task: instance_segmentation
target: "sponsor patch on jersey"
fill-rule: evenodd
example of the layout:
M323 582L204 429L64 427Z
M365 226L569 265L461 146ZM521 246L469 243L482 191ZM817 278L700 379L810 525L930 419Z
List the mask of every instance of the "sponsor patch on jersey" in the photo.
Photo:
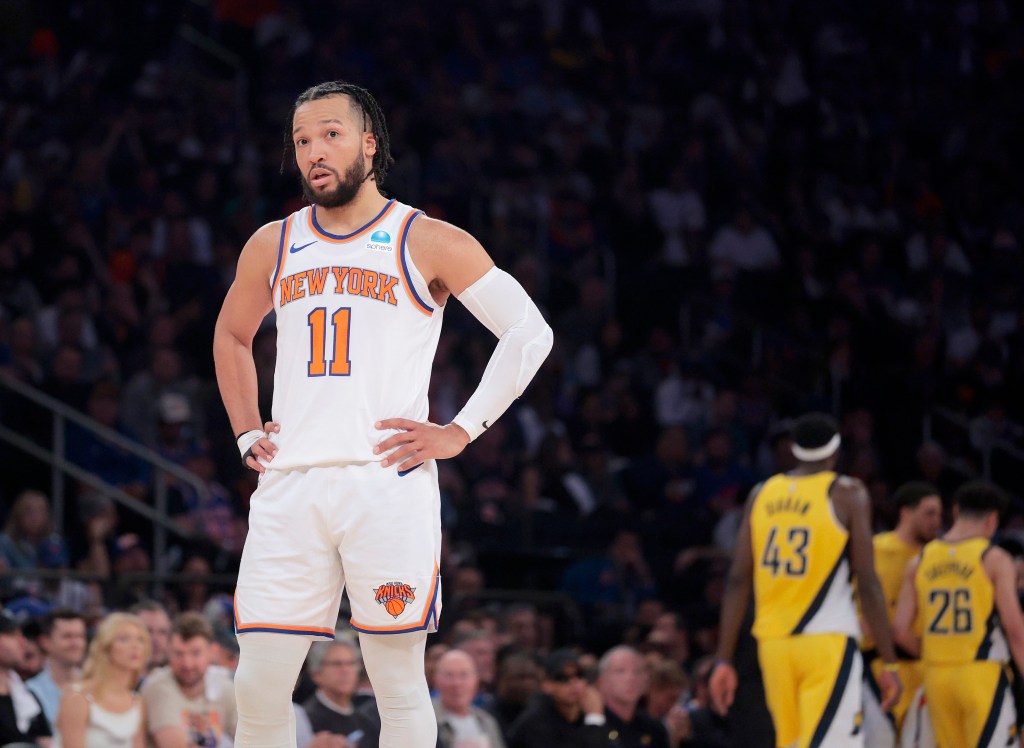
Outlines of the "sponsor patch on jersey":
M375 591L375 599L377 604L384 605L386 611L396 619L405 611L406 607L414 601L416 588L399 581L391 581L379 585Z
M393 250L389 233L383 230L378 230L371 235L370 240L367 244L368 249L381 251L392 252Z

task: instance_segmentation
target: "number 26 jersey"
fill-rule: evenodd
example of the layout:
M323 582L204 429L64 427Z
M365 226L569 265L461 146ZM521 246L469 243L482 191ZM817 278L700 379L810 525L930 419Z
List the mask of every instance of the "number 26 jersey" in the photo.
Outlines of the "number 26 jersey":
M808 475L778 474L767 480L754 499L750 519L754 572L755 616L753 635L760 640L780 638L799 634L836 633L859 638L860 631L853 599L848 544L849 532L835 516L829 491L837 477L834 472L824 471Z
M379 419L400 417L423 422L428 416L428 385L441 327L443 309L437 306L408 252L407 239L411 224L421 212L391 199L371 221L350 235L332 235L321 226L316 206L308 206L290 215L282 224L277 265L270 280L277 325L277 348L272 415L282 431L271 436L279 451L267 467L280 470L381 460L384 455L373 455L372 448L391 433L373 428Z
M994 586L983 565L984 556L990 545L988 538L973 538L956 542L932 541L923 548L915 579L915 586L918 598L918 613L922 634L922 660L929 664L961 664L972 661L984 660L1009 661L1008 645L999 623L995 603Z

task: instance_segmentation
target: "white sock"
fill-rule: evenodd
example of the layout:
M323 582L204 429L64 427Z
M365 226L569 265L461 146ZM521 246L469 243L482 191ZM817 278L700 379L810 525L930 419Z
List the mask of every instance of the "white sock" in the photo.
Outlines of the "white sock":
M235 748L296 748L296 734L292 695L298 677L311 643L310 638L305 636L265 632L252 632L239 635L240 655L234 681L238 714L238 722L235 739Z
M424 672L424 656L427 636L426 631L391 635L359 634L362 658L374 691L382 723L379 748L432 748L436 745L437 725Z

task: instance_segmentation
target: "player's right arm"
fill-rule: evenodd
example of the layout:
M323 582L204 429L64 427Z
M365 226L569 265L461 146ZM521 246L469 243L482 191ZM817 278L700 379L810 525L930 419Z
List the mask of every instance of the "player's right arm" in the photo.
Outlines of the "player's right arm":
M752 591L754 568L750 516L754 501L763 484L758 484L751 492L746 503L744 514L735 545L734 555L727 579L722 605L718 647L716 655L716 663L711 673L709 685L713 708L724 716L732 704L738 683L737 674L731 662Z
M910 654L920 657L921 642L915 631L915 626L918 615L917 593L915 580L920 561L920 556L913 558L907 565L893 620L893 631L895 642Z
M873 538L870 521L870 498L862 481L843 476L838 479L832 491L832 500L840 520L845 523L849 532L850 558L863 614L875 640L876 646L884 663L890 667L896 663L895 650L892 640L884 595L875 570ZM879 682L884 694L881 706L883 711L887 710L898 700L901 686L894 671L883 669Z
M219 390L235 435L255 430L265 431L258 408L257 375L252 352L252 341L263 319L273 307L270 280L276 265L281 233L281 221L265 225L256 231L243 248L237 264L236 276L226 296L214 330L214 359ZM277 448L268 439L264 437L252 445L252 455L245 461L249 467L263 473L263 467L254 458L271 459Z
M983 565L994 586L995 604L1001 626L1006 636L1010 651L1018 668L1024 671L1024 621L1017 595L1016 584L1016 571L1011 556L1001 548L991 546L984 556Z

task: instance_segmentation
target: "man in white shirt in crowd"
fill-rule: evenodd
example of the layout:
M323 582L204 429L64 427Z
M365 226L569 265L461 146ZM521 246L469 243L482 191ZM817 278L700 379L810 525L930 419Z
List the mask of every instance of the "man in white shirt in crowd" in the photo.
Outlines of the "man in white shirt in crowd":
M235 695L229 672L223 668L211 667L211 646L214 636L211 624L200 613L188 612L180 615L174 622L170 639L168 666L155 669L146 679L141 692L144 705L150 742L156 748L191 748L195 746L231 746L237 722Z
M479 679L473 657L463 650L454 649L441 656L435 668L435 684L439 695L433 700L438 726L438 743L441 748L506 748L496 719L485 711L472 705L479 686Z

